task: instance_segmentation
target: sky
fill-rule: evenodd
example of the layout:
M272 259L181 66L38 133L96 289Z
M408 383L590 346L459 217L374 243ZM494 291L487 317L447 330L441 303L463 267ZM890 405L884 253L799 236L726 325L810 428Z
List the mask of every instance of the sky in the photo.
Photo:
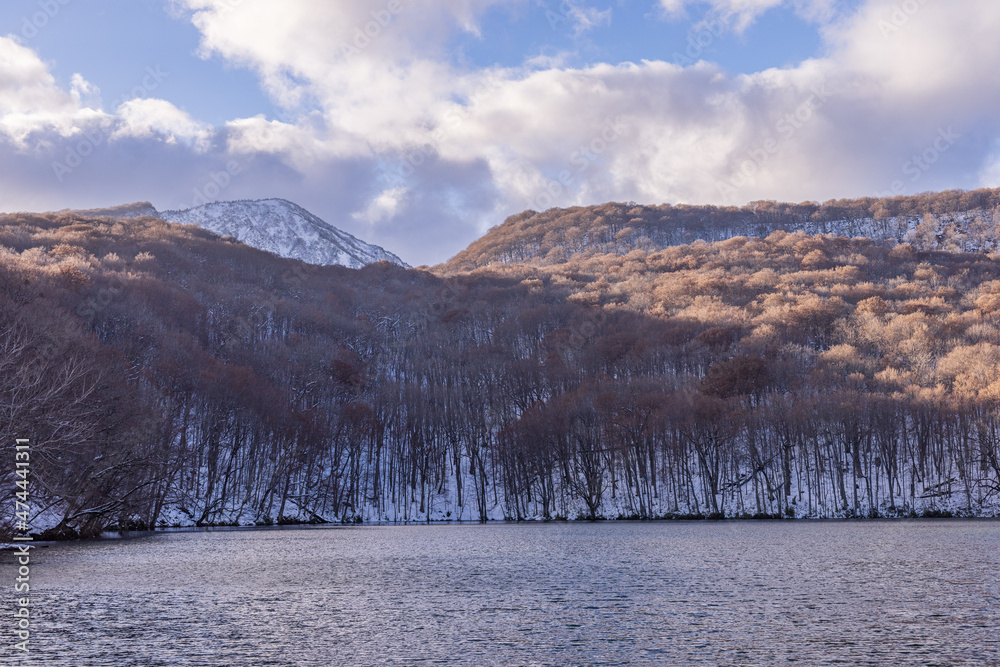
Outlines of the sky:
M43 211L149 201L160 210L189 208L209 201L279 197L294 201L347 232L392 251L414 266L444 261L508 216L522 211L617 201L735 205L763 199L795 202L1000 186L1000 3L995 0L179 0L6 0L0 7L0 211Z

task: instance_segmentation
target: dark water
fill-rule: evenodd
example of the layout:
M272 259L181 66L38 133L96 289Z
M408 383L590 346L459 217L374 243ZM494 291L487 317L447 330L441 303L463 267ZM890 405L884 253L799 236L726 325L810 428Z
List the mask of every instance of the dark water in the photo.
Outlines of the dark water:
M65 544L36 552L32 566L34 630L29 661L15 662L6 638L2 664L93 666L458 664L503 665L665 664L670 665L1000 665L1000 522L628 523L346 528L182 532L88 544ZM0 581L12 583L15 576L6 553ZM7 592L3 606L13 610L13 592Z

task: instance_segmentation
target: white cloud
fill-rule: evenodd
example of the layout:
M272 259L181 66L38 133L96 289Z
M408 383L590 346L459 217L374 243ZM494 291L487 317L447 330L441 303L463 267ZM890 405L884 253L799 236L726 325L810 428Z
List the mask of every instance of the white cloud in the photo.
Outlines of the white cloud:
M603 26L610 26L612 19L612 8L601 10L593 7L589 7L567 0L568 8L567 16L574 26L574 33L577 37L598 27Z
M384 191L374 198L364 211L353 215L355 219L370 224L378 223L394 217L399 211L404 199L409 191L407 187L397 187Z
M179 140L197 152L204 152L210 147L213 130L209 125L195 120L186 112L166 100L151 98L138 98L123 103L117 110L118 125L110 137L113 141L127 138L140 139L157 138L168 144L176 144Z
M439 53L442 34L455 29L474 30L479 12L498 2L455 0L425 13L404 2L400 11L375 24L370 2L275 4L250 0L226 12L224 0L188 0L193 20L204 35L203 50L256 69L275 100L289 108L315 106L318 115L303 123L280 123L259 118L231 122L230 147L238 151L268 150L299 169L328 160L377 157L405 188L413 186L412 172L436 161L458 164L485 164L503 201L515 208L549 200L556 204L585 203L601 198L720 200L719 184L729 182L756 143L779 133L775 123L809 99L811 87L832 79L842 86L849 75L830 61L734 79L709 66L682 68L659 62L571 69L535 60L523 68L485 71L457 71ZM832 106L815 110L810 126L799 128L752 178L731 194L736 199L783 187L793 194L802 146L814 147L836 121ZM735 9L750 20L782 0L717 1L713 10ZM610 15L572 3L581 26L594 26ZM621 116L624 129L610 141L601 136L609 119ZM803 13L829 6L826 0L802 0L793 4ZM685 3L666 3L664 9L682 9Z
M100 90L78 73L72 75L69 91L60 88L48 67L33 50L8 37L0 37L0 134L5 135L17 150L26 151L45 149L64 139L83 136L93 143L95 137L157 139L171 145L180 141L200 152L207 148L213 131L211 127L195 119L166 100L137 98L124 103L110 113L101 109Z
M737 32L741 32L754 23L757 17L770 10L783 6L792 7L800 17L813 22L828 22L835 16L836 0L659 0L660 7L668 16L677 17L685 15L689 6L708 6L708 16L705 21L718 22L721 17L723 24Z
M108 119L100 110L83 105L83 98L91 95L97 90L80 75L74 75L71 93L59 88L45 63L41 60L36 52L8 37L0 37L0 134L4 135L20 149L32 149L31 136L40 133L54 133L59 136L69 136L82 127L90 128L101 124Z
M261 115L250 118L232 120L225 125L228 131L228 149L235 154L269 153L286 156L292 166L303 171L307 170L318 162L336 156L338 151L327 148L322 136L313 128L303 123L295 124L269 119Z
M96 86L89 82L80 73L74 73L71 80L71 89L70 94L78 107L83 106L100 108L100 89Z

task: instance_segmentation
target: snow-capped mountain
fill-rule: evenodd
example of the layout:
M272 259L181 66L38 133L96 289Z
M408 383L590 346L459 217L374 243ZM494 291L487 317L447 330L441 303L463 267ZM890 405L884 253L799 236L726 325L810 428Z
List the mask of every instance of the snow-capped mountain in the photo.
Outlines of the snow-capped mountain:
M223 236L228 235L250 246L282 256L322 265L339 265L358 268L377 261L384 260L406 267L400 258L378 246L366 243L328 223L292 202L280 199L216 202L185 210L164 211L154 215L170 222L193 224Z

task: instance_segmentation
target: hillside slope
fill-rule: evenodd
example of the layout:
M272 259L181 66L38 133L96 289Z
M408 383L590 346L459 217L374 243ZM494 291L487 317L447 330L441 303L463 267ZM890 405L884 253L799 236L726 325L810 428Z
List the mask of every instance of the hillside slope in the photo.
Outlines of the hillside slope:
M32 525L93 534L111 525L132 526L330 521L472 520L571 517L880 516L1000 513L1000 256L916 251L912 247L799 233L582 257L551 266L504 265L446 278L381 262L359 270L311 265L266 253L203 230L150 217L121 219L15 215L0 220L0 431L32 439L33 496ZM13 506L12 483L0 498ZM9 535L12 513L0 525Z
M996 249L1000 240L1000 189L993 190L957 191L884 199L831 200L822 204L809 202L794 204L760 201L741 207L670 205L651 206L619 203L536 212L530 210L511 217L439 268L448 271L466 271L496 263L525 262L546 265L559 263L576 254L628 253L635 249L654 250L701 240L712 242L740 236L764 237L775 231L828 234L912 243L917 249L975 251Z

